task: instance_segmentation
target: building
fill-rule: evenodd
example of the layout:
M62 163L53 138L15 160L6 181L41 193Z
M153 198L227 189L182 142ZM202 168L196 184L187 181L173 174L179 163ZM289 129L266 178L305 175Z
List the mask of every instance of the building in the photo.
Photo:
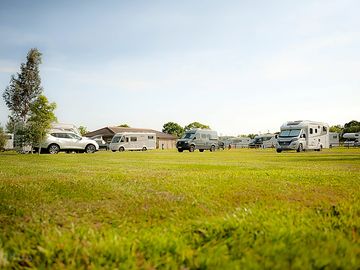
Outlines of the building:
M91 138L96 136L99 137L101 136L104 141L108 143L110 143L113 137L116 133L129 132L151 132L156 133L157 141L157 149L169 149L176 148L176 145L177 137L173 135L150 129L135 128L119 127L115 127L106 127L90 132L89 132L84 136Z

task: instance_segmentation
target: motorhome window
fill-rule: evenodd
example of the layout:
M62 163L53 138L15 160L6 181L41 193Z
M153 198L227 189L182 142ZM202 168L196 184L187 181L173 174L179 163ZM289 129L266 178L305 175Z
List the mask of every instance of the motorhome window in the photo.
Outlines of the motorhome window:
M337 139L337 135L333 135L333 139Z
M149 141L150 140L153 140L154 138L154 136L148 136Z
M129 137L126 137L126 142L129 142Z
M130 138L132 142L133 142L137 141L137 137L132 137Z
M185 133L183 137L183 139L192 139L195 135L195 133Z
M300 129L293 129L291 130L282 130L279 135L279 137L295 137L299 136L299 135L301 131Z
M314 129L310 128L310 134L313 134L313 130Z
M121 142L125 142L125 137L121 137L120 143Z
M315 129L315 133L317 133L317 129Z

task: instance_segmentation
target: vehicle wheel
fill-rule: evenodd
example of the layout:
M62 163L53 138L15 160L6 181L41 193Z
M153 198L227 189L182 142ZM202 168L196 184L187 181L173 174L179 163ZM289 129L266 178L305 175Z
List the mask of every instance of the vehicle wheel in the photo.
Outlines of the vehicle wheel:
M302 144L299 144L297 151L298 152L302 152L303 151L303 147Z
M56 144L51 144L48 148L48 152L51 154L58 154L60 150L60 147Z
M87 153L94 153L96 151L96 147L92 144L90 144L86 146L85 151Z
M144 147L143 146L142 151L147 151L147 149L148 148Z
M204 152L204 149L199 149L200 152Z
M112 152L116 152L116 150L111 150Z
M121 152L123 152L125 150L124 147L120 147L119 150Z
M178 152L183 152L183 149L178 149Z
M192 144L189 149L189 152L194 152L195 148L194 144L193 146Z
M213 144L210 149L211 152L214 152L215 150L215 146Z
M276 149L277 153L281 153L283 151L280 149Z

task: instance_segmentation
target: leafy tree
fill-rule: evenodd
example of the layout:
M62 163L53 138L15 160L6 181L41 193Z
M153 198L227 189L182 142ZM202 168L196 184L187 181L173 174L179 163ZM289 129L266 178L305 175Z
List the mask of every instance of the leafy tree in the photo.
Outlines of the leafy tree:
M44 140L48 131L51 127L52 122L56 121L56 118L54 112L56 105L55 103L49 103L48 99L44 95L40 95L31 105L30 110L30 116L28 122L27 130L30 137L30 141L31 145L37 145L40 153L41 148L40 145Z
M29 138L26 131L27 127L27 122L30 116L30 111L32 105L42 92L41 81L39 73L39 66L41 63L41 53L35 48L28 51L26 63L22 63L20 67L20 72L15 75L12 75L9 86L4 90L3 96L5 103L9 109L10 113L9 120L7 127L8 131L15 134L15 141L17 145L25 143Z
M329 129L330 132L336 132L340 134L342 134L343 130L343 127L340 125L333 125L335 126L331 126Z
M356 121L357 120L353 120L349 122L344 125L344 127L343 132L346 133L353 133L360 132L360 122Z
M78 128L81 135L82 136L84 136L87 132L88 134L87 128L84 126L79 126Z
M247 137L251 138L249 139L254 139L256 135L257 137L257 134L256 134L248 134Z
M129 128L131 127L127 124L122 124L117 127L122 127Z
M3 150L5 146L6 142L6 138L4 130L2 126L0 126L0 150Z
M179 138L183 135L184 131L184 127L183 129L178 123L172 122L168 122L163 125L162 133L163 132L169 134L171 134L177 136Z
M198 122L193 122L188 125L184 127L185 132L186 131L197 128L202 129L209 129L211 128L207 125L202 124Z

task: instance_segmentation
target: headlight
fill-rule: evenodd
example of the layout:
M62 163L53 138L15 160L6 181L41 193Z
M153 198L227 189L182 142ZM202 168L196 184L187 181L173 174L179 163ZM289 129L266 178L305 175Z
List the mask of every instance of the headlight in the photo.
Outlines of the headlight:
M290 141L293 142L294 142L298 140L298 138L294 138Z

